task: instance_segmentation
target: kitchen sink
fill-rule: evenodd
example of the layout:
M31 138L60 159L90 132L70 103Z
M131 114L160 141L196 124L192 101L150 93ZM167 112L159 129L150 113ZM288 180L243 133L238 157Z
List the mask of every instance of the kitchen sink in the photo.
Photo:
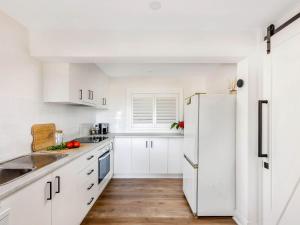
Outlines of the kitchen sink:
M48 165L63 158L67 156L67 154L34 154L30 155L27 155L23 156L4 162L0 164L0 185L2 185L12 181L25 175L36 170Z

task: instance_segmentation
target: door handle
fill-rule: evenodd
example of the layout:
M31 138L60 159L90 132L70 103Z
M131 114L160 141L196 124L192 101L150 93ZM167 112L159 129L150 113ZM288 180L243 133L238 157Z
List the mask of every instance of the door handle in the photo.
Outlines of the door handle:
M260 158L264 158L268 157L268 154L263 154L262 151L262 143L263 127L263 104L268 104L268 100L259 100L258 103L258 157Z
M49 197L48 195L47 200L52 200L52 182L48 181L47 183L49 186Z
M81 88L79 91L79 100L82 100L83 98L83 90Z
M57 188L55 193L58 193L56 194L60 193L60 190L61 180L60 176L56 176L55 178L57 181Z

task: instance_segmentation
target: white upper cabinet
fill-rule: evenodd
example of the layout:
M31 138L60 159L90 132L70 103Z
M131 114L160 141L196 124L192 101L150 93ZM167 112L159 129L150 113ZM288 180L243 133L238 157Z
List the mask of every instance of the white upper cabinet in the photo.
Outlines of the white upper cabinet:
M168 139L166 138L153 138L148 142L150 142L149 146L150 150L149 149L150 155L150 173L155 174L166 174L168 165L167 163L168 161Z
M105 109L107 105L107 97L109 81L108 77L94 64L81 64L59 63L44 63L43 68L43 81L44 101L47 102L84 105L96 107Z

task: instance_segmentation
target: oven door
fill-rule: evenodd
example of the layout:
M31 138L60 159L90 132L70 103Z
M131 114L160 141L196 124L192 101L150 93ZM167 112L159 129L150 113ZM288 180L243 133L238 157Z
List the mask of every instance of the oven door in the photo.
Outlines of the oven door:
M109 174L110 170L110 151L108 151L99 157L98 162L98 184L100 184L103 179Z

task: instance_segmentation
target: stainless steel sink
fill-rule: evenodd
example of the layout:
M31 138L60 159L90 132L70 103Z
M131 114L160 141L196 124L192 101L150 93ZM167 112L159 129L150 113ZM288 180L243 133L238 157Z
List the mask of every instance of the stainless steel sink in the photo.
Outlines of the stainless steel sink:
M27 174L50 164L63 158L67 156L67 154L33 154L31 155L27 155L23 156L4 162L0 164L0 185L2 185L12 181Z

